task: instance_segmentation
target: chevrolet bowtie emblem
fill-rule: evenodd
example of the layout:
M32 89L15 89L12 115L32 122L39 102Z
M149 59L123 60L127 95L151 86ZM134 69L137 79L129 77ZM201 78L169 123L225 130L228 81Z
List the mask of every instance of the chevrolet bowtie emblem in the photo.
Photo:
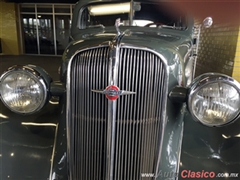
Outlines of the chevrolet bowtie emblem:
M133 92L121 90L116 86L112 85L108 86L107 85L106 89L102 90L92 90L93 92L100 93L105 95L107 99L114 101L115 100L121 95L137 94L135 93L137 92Z

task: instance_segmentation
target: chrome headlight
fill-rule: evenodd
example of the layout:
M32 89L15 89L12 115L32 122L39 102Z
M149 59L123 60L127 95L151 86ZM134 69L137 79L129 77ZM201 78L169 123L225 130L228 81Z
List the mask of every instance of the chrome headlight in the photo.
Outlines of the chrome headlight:
M225 75L213 73L209 73L201 76L196 79L192 84L190 88L188 103L188 107L190 112L195 119L208 126L221 126L229 123L235 120L239 116L240 112L240 84L236 81L230 77Z
M1 76L0 81L0 89L1 99L4 104L11 110L17 113L26 114L33 113L40 110L44 106L47 101L48 97L48 90L50 82L50 78L44 78L42 75L42 71L45 76L46 73L41 69L35 66L27 65L29 66L16 66L11 68L5 73Z

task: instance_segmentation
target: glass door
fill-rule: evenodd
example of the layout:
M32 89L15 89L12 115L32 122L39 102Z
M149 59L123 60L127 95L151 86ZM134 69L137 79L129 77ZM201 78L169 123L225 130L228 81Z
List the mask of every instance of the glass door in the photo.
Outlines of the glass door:
M50 54L54 55L55 53L54 39L53 24L53 16L51 15L38 15L38 32L39 38L40 54Z
M64 50L67 46L69 42L70 33L70 29L71 23L70 16L66 15L56 15L55 18L56 29L56 33L57 51L57 55L62 55Z
M37 35L37 26L35 16L34 14L25 14L22 16L23 20L23 35L24 39L25 53L36 54L38 54L38 50Z
M58 55L62 55L64 50L67 46L69 42L71 21L71 17L73 5L67 4L27 4L23 3L25 4L21 4L22 26L23 37L25 53L30 54L41 54Z

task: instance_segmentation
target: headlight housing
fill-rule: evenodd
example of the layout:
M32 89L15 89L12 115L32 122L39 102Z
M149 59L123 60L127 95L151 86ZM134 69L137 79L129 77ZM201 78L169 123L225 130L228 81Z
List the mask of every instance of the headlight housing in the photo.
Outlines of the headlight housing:
M15 66L11 68L5 73L0 77L0 92L2 101L8 108L14 112L22 114L30 114L39 111L46 103L49 97L49 93L48 92L51 79L44 70L36 66L29 65L27 66Z
M222 126L228 124L232 122L239 116L240 112L240 84L232 78L228 76L220 74L214 73L207 73L199 77L194 81L190 87L188 102L188 107L190 112L195 120L199 121L205 125L210 126Z

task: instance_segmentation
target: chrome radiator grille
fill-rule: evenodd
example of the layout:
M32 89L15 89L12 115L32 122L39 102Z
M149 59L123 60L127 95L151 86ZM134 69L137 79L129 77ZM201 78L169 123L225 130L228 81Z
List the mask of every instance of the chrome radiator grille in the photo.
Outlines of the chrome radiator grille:
M149 51L130 48L125 47L121 47L120 52L118 72L118 82L117 86L122 90L133 91L135 94L121 96L117 99L116 120L113 120L116 124L114 149L113 180L137 180L141 179L146 180L155 179L152 177L142 177L146 174L155 174L159 157L160 147L163 128L164 100L167 96L166 91L167 82L166 79L167 73L165 65L160 57ZM68 130L68 157L70 180L106 180L107 164L107 137L108 101L104 94L95 93L90 90L95 89L104 89L108 86L110 49L109 47L99 47L83 51L76 55L72 61L70 69L70 86L69 94L70 100L69 109L70 109L67 126Z

